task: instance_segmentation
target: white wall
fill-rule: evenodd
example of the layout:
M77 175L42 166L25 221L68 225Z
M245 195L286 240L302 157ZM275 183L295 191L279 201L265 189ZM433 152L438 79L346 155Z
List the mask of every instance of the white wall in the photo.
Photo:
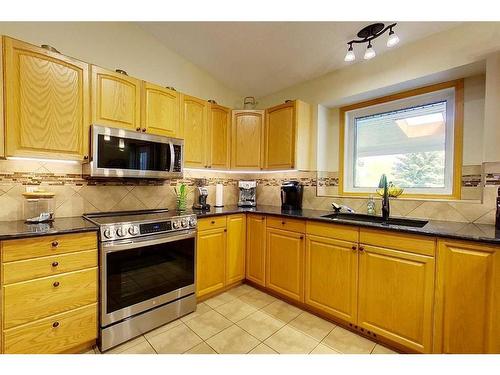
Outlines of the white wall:
M155 38L133 23L121 22L0 22L0 34L10 36L36 45L49 44L58 49L61 53L110 69L120 68L126 71L130 75L163 86L173 86L179 91L205 99L214 99L220 104L232 107L241 105L243 95L228 88L216 80L209 74L174 52L168 49Z

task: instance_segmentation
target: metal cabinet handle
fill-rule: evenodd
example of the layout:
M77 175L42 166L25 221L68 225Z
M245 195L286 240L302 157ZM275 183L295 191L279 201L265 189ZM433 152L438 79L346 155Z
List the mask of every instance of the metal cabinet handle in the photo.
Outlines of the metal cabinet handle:
M59 242L58 241L53 241L51 244L53 248L54 246L54 248L59 246Z
M86 160L90 159L89 158L89 156L88 155L84 155L83 159Z
M56 261L52 263L52 267L56 267L60 264Z
M365 250L363 246L360 246L359 249L360 252L363 252Z
M60 283L56 281L56 282L53 283L54 288L55 287L57 287L61 284Z
M303 240L304 238L304 236L300 236L300 240Z
M52 325L53 328L56 328L61 324L57 321L55 321Z
M227 232L227 229L224 229L224 232Z
M142 129L140 127L136 127L136 131L140 131Z
M146 132L146 128L144 128L143 127L142 132Z
M212 219L211 224L215 224L215 220L214 222Z
M285 225L285 221L282 221L281 224L284 225Z
M356 245L352 245L351 249L352 247L352 250L357 250L357 246Z

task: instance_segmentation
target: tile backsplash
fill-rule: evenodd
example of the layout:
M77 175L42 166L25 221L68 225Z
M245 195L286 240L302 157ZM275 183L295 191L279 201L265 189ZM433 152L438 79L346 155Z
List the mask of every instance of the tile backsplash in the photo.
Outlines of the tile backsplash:
M38 161L0 160L0 221L22 219L23 194L27 186L37 185L55 193L56 205L56 217L79 216L87 212L163 208L167 207L173 209L175 205L175 186L183 182L192 190L198 178L206 179L209 191L208 203L213 204L215 197L215 183L224 183L224 201L227 206L237 204L238 195L237 182L242 179L256 179L258 184L257 193L258 204L269 205L280 205L280 185L283 180L298 179L304 184L303 208L330 210L332 201L344 204L360 212L365 212L367 200L362 198L344 198L317 196L317 185L335 189L338 184L338 177L332 176L317 178L316 172L285 172L246 174L205 171L185 171L183 178L163 181L126 179L114 180L86 180L81 173L81 166L77 164ZM490 165L485 170L484 183L478 175L475 167L473 172L463 176L463 186L476 186L479 182L484 184L482 202L452 201L434 201L398 199L391 200L391 215L430 219L494 224L495 215L495 201L500 175L493 171L500 169ZM193 193L189 194L188 207L192 205ZM379 212L380 200L376 201Z

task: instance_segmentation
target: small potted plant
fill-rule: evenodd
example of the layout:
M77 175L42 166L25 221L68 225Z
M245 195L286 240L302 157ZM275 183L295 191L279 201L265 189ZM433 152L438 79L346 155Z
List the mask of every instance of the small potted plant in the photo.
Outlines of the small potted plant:
M179 188L175 187L174 189L177 196L176 205L177 212L178 211L186 211L187 205L187 198L188 190L185 184L180 184Z

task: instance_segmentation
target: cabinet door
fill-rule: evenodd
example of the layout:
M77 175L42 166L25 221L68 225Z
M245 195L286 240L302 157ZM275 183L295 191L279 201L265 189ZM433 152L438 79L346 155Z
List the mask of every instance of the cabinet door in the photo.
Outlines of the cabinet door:
M198 232L197 240L196 283L196 293L197 297L216 291L224 287L225 275L226 232L225 227L216 229L203 231Z
M290 102L266 110L265 149L265 160L264 167L267 169L288 169L294 167L295 143L295 129L296 125L295 116L295 102Z
M304 235L300 233L268 228L266 246L267 251L266 268L266 287L297 301L304 301L303 286L304 256Z
M55 159L82 160L88 153L89 99L89 80L87 64L33 45L5 37L4 42L4 63L6 156L57 158Z
M313 235L307 235L305 258L305 303L324 312L348 322L355 323L357 311L357 291L358 257L357 244Z
M244 170L247 169L261 169L263 156L264 120L264 111L258 110L241 110L232 112L231 152L231 168Z
M500 297L500 247L444 239L438 241L438 257L436 299L434 351L438 353L500 353Z
M150 83L144 82L143 89L142 114L141 118L143 123L142 127L149 133L173 137L180 137L180 95L175 91L158 86Z
M434 258L385 248L360 245L359 258L358 326L379 334L418 352L427 353L431 352L432 336L432 321L434 290Z
M210 145L209 160L208 162L209 168L228 169L230 165L229 161L230 157L230 123L231 119L230 114L230 109L217 105L212 104L210 109L209 120Z
M247 217L246 258L246 278L251 281L262 286L265 286L266 244L266 216L249 214Z
M92 65L92 123L131 130L141 131L140 115L141 87L141 81L123 74L111 71Z
M227 218L227 241L226 264L226 285L234 283L243 280L245 277L246 231L246 218L245 214L239 214L235 215L229 215Z
M182 119L184 138L184 156L185 166L191 167L204 168L208 167L207 155L206 148L207 150L208 112L208 102L189 96L183 96L182 103Z

